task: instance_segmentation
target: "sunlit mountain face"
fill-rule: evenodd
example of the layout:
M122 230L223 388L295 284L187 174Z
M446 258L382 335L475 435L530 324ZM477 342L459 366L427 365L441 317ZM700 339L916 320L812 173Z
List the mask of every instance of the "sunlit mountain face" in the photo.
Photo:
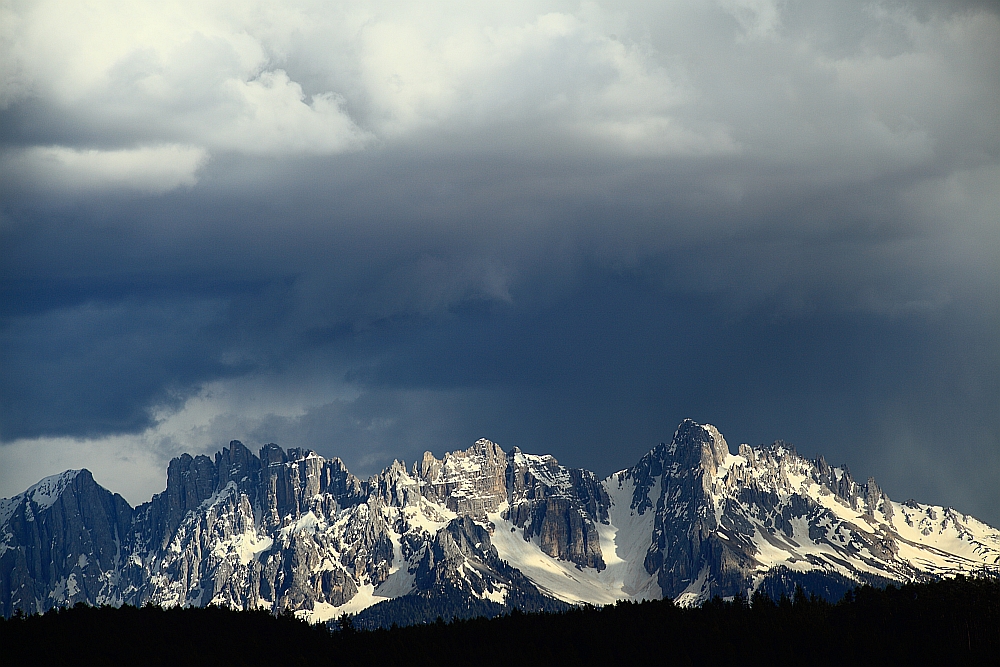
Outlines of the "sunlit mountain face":
M437 460L430 451L409 467L398 461L364 482L349 472L340 459L325 459L311 450L267 445L255 455L237 440L211 458L184 454L168 465L166 490L136 508L94 482L89 470L75 470L45 479L17 496L0 502L3 542L0 554L0 603L4 614L35 613L82 602L93 605L220 606L295 614L316 623L354 614L363 627L432 621L436 617L494 616L512 610L549 611L628 600L670 599L683 606L699 605L709 599L790 595L798 589L834 601L858 585L929 581L960 574L975 576L1000 569L1000 531L951 508L891 500L872 478L860 485L845 467L804 459L788 443L732 451L716 427L684 420L669 443L661 443L632 466L602 480L590 471L562 466L554 457L504 449L487 439Z

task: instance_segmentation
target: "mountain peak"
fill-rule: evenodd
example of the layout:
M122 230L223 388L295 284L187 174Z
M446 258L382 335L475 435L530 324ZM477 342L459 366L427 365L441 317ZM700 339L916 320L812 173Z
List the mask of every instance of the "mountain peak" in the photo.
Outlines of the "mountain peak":
M61 473L44 478L24 492L24 496L32 501L40 508L50 507L79 474L84 473L90 477L91 473L85 469L77 470L67 470Z
M44 478L21 493L10 498L0 499L0 525L5 524L23 501L29 501L34 504L36 510L43 510L52 506L69 485L81 474L85 474L92 479L90 472L85 469L67 470L61 473Z
M678 426L670 443L661 443L647 454L636 467L643 466L643 460L650 459L644 466L649 468L649 474L657 476L667 463L676 463L684 468L694 468L701 467L714 474L717 468L724 464L730 453L726 440L716 427L710 424L701 424L691 419L685 419Z
M184 455L169 462L166 490L136 509L98 485L85 469L51 476L0 506L0 613L41 611L82 601L94 604L218 605L291 611L317 622L360 611L384 600L418 596L436 610L445 588L479 609L542 608L550 602L605 604L621 599L671 598L692 605L714 596L789 593L797 583L830 599L858 583L901 581L971 572L1000 561L1000 531L941 507L894 503L873 479L858 485L845 468L804 460L784 441L765 448L741 445L735 457L717 428L685 419L668 442L658 444L630 468L601 481L590 471L563 466L551 455L504 450L487 438L438 459L428 451L408 472L398 460L365 482L351 474L339 458L327 459L308 449L264 445L257 456L236 440L211 457ZM24 582L18 589L4 588L4 581ZM409 601L378 611L408 609Z

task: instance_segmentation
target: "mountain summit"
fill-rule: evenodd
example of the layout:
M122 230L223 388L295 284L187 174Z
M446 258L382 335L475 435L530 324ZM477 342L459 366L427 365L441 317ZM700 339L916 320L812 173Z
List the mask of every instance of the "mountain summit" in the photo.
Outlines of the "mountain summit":
M16 497L0 500L0 613L36 612L76 603L187 606L217 604L240 609L290 610L314 622L352 613L373 624L498 613L506 609L556 609L571 604L606 604L621 599L672 598L682 604L697 604L711 596L748 596L759 590L775 596L798 586L832 599L858 583L921 580L1000 567L1000 531L949 508L891 501L872 478L860 485L845 468L803 459L785 442L755 449L743 444L734 455L716 427L684 420L669 443L661 443L630 468L600 480L590 471L564 467L552 456L504 450L487 439L437 460L429 451L409 468L397 461L366 481L353 476L339 458L326 459L309 450L265 445L255 454L236 440L213 457L184 455L169 462L166 490L136 508L94 482L88 470L71 471L45 479Z

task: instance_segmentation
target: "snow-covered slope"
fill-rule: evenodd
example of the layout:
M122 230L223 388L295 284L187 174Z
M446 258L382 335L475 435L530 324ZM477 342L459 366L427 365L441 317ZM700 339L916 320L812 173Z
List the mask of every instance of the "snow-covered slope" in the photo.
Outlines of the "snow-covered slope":
M951 509L891 501L872 478L862 485L854 481L846 467L832 469L822 458L809 462L784 443L754 449L742 444L734 456L716 428L685 421L678 429L671 444L656 448L624 476L635 479L636 488L650 489L645 497L635 493L632 502L636 512L654 512L652 538L645 556L645 571L655 573L663 594L687 603L696 603L712 595L752 594L770 572L826 574L851 581L906 581L1000 567L1000 531Z
M17 609L33 612L76 602L176 606L220 604L236 608L289 609L313 621L324 621L405 596L475 600L468 609L546 608L546 598L572 604L669 597L690 605L716 594L727 596L804 583L830 593L852 582L919 579L1000 567L1000 531L952 509L891 501L873 480L858 485L846 469L800 458L788 444L753 449L743 444L734 455L715 427L683 421L670 443L661 443L633 466L600 481L589 471L564 467L551 456L504 450L487 439L438 459L428 453L409 469L398 461L365 482L350 474L339 459L326 459L311 451L267 445L256 455L236 440L213 457L183 455L169 464L167 489L136 509L97 485L86 471L72 471L44 480L15 498L0 500L0 609L7 616Z

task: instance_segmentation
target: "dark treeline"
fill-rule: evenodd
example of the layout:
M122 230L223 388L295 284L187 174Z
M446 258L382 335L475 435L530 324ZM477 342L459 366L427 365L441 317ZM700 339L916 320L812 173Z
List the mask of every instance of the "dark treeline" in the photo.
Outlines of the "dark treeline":
M352 624L356 629L371 630L390 627L394 624L405 626L424 624L432 622L438 617L449 619L493 618L504 614L512 608L534 612L561 612L569 609L573 606L536 594L526 594L516 589L509 591L506 606L487 600L472 598L468 594L453 587L440 586L430 591L423 591L378 603L352 616Z
M602 608L577 608L554 614L511 613L494 619L475 619L360 632L345 618L334 632L285 616L275 617L265 612L237 612L220 609L99 608L81 607L0 621L0 661L4 664L131 664L444 665L453 664L518 665L647 664L684 665L721 664L1000 664L1000 582L994 579L960 577L939 582L877 588L866 586L850 592L836 605L800 592L775 602L763 595L726 602L716 599L697 609L680 609L668 601L619 604Z

